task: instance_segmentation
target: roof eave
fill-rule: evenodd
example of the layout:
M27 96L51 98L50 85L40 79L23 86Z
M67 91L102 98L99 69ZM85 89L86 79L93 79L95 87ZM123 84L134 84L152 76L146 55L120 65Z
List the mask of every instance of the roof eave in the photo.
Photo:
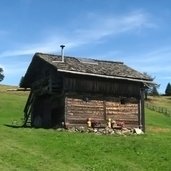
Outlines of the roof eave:
M82 72L74 71L67 70L57 69L58 72L68 73L82 75L91 76L104 78L115 79L124 80L138 82L152 84L156 84L151 81L150 80L136 79L124 77L114 76L103 75L90 73L86 73Z

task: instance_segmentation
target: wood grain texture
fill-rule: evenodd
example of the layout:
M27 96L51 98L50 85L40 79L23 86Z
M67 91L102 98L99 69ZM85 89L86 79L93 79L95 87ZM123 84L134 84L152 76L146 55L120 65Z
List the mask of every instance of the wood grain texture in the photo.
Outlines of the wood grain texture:
M104 97L99 98L93 97L87 101L84 100L85 95L83 96L77 96L73 96L67 97L66 103L67 109L66 114L67 122L72 125L76 125L81 124L85 125L87 123L87 119L90 118L95 121L104 122L108 123L107 122L109 118L111 119L119 122L123 121L125 125L125 127L131 128L138 127L138 103L131 103L121 104L121 102L117 99L116 98Z

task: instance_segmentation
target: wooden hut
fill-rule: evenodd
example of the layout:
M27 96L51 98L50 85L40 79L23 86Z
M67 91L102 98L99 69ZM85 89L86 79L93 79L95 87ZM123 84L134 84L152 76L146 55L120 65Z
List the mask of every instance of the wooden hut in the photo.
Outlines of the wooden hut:
M87 126L87 120L91 118L91 121L101 124L101 125L108 121L109 119L116 122L122 122L128 128L140 127L144 132L145 128L144 103L144 93L145 85L153 82L148 77L137 71L127 66L121 62L106 61L71 57L65 56L64 61L60 55L55 55L39 53L36 53L33 58L22 81L20 86L23 88L32 88L24 110L24 118L25 120L24 125L31 124L31 126L48 128L53 127L68 127Z

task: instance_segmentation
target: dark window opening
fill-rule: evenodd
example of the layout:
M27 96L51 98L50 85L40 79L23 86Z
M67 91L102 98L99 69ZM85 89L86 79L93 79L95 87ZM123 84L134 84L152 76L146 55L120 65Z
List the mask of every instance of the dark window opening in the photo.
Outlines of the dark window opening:
M121 104L126 104L126 98L123 98L120 100Z

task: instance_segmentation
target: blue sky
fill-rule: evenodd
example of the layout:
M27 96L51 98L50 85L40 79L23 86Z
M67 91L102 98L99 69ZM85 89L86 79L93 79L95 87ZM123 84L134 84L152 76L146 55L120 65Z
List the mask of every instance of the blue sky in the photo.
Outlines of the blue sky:
M0 65L4 70L5 78L0 84L18 85L21 77L25 73L34 53L40 52L60 54L60 44L66 44L65 54L71 56L77 56L117 61L121 61L135 69L142 72L146 72L152 76L158 84L161 84L159 91L164 94L167 83L171 81L171 1L167 0L80 0L0 0Z

